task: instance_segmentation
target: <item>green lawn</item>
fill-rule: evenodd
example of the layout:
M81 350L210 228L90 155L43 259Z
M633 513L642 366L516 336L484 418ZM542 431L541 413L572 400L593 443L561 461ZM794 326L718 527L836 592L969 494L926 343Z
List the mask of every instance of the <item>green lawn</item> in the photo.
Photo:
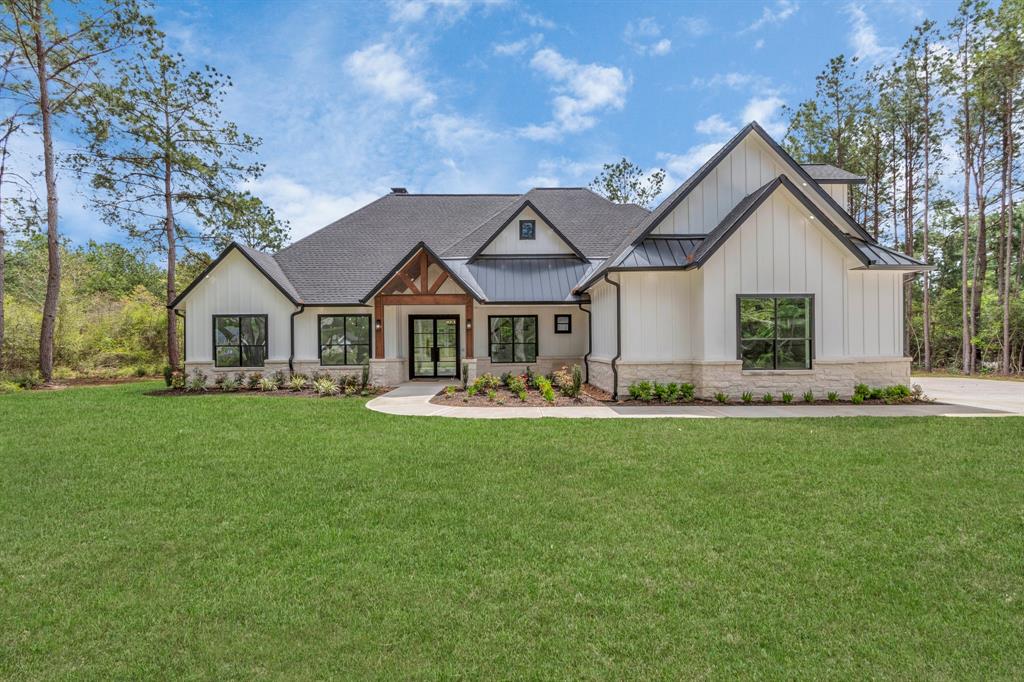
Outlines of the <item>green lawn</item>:
M75 678L613 678L854 677L1019 678L1024 675L1024 419L606 420L472 421L384 416L365 410L361 400L288 399L236 394L174 399L143 396L153 383L0 396L0 679Z

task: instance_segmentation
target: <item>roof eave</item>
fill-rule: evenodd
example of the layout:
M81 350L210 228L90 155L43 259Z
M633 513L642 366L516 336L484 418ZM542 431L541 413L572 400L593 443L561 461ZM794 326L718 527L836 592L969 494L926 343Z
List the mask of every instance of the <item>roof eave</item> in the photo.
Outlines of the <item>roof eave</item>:
M237 250L269 281L294 305L303 305L303 301L294 297L254 259L246 251L237 241L232 241L200 274L195 277L191 283L166 306L169 309L175 309L191 292L215 267L221 263L232 250Z

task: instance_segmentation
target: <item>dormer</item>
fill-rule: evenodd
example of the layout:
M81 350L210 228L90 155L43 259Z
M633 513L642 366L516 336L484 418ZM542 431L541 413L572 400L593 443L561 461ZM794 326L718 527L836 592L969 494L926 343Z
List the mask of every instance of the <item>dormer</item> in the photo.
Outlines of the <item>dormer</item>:
M577 248L569 242L552 222L530 201L526 199L493 234L474 256L474 259L484 257L549 256L563 256L584 258Z

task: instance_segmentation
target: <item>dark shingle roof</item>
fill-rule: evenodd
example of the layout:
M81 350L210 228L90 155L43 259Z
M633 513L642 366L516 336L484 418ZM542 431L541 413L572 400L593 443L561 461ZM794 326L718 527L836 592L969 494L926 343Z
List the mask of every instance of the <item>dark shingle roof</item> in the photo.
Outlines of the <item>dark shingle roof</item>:
M866 178L863 177L829 164L819 163L800 164L810 177L820 183L825 184L835 183L840 184L846 183L851 184L858 184L866 182Z
M294 301L301 301L302 298L273 256L242 244L238 243L237 248L241 251L263 270L266 276L281 289L285 291Z

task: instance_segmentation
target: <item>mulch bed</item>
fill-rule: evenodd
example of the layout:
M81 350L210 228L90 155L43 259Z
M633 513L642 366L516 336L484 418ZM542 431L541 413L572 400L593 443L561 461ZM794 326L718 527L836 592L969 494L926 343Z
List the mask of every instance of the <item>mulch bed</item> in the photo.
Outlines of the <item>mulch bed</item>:
M488 398L486 390L479 392L473 396L469 396L460 386L452 396L443 391L433 397L430 402L434 404L456 407L573 407L603 405L606 401L593 397L593 392L597 390L584 386L582 395L578 398L570 398L563 395L556 389L554 402L549 404L536 389L527 389L525 401L520 400L519 396L513 393L504 387L495 389L496 397L493 401Z

